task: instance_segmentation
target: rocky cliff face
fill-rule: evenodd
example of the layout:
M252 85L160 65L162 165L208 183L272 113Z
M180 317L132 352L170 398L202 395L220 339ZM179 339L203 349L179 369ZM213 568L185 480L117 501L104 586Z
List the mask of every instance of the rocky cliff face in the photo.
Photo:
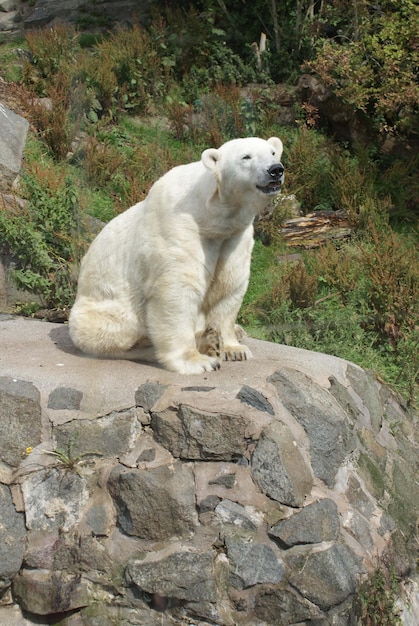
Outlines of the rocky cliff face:
M0 583L2 598L0 622L10 625L60 623L68 626L100 624L194 625L355 625L358 582L385 556L405 579L415 576L414 536L419 504L417 473L418 446L414 417L403 409L389 390L360 368L336 358L292 348L249 340L256 359L245 363L225 363L220 371L187 378L147 365L123 361L94 360L81 355L71 346L66 326L4 316L0 321ZM405 608L404 623L413 626L415 607Z
M149 10L152 0L96 0L92 1L80 0L36 0L32 2L21 0L0 0L0 33L5 37L19 35L27 29L40 28L46 26L52 26L58 22L70 24L91 30L98 28L110 29L117 24L130 23L134 18L145 23L149 17Z

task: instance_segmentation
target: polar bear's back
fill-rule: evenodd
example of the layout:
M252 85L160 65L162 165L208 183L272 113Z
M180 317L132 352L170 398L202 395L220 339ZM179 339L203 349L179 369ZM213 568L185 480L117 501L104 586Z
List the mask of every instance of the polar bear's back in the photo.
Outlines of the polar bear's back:
M105 226L92 243L82 262L80 273L78 295L82 295L85 286L100 285L115 283L119 274L118 283L123 282L123 276L130 282L141 257L143 261L152 249L153 257L159 256L159 249L163 256L170 239L182 240L191 228L195 230L193 216L195 203L200 195L207 195L212 184L212 176L200 161L185 165L176 166L155 182L144 200L134 205L114 218Z

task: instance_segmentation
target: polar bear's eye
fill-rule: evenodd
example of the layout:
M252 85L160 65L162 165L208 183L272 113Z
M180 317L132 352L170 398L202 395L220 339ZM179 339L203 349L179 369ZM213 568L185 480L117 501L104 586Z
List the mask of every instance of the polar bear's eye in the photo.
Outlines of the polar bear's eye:
M243 156L242 159L243 160L247 160L251 159L251 156L248 154L247 154Z

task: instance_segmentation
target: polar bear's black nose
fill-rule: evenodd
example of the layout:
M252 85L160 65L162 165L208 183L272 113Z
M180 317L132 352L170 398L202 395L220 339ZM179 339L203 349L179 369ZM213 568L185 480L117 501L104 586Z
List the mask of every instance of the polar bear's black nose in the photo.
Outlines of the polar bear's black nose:
M284 173L284 166L280 163L278 163L273 165L268 169L268 173L273 180L280 180L282 177Z

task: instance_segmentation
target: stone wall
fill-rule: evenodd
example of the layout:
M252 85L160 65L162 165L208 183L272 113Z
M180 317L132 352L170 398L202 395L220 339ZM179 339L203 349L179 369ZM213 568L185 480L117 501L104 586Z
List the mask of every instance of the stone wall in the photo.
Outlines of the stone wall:
M78 354L70 342L66 326L4 316L0 322L0 562L0 623L12 625L59 623L66 626L130 624L163 625L348 625L356 623L357 585L385 557L407 581L416 577L414 542L419 503L416 420L374 376L341 359L249 339L255 358L247 363L225 363L220 371L187 378L147 365L124 361L94 360ZM414 610L410 605L404 625L413 626Z

